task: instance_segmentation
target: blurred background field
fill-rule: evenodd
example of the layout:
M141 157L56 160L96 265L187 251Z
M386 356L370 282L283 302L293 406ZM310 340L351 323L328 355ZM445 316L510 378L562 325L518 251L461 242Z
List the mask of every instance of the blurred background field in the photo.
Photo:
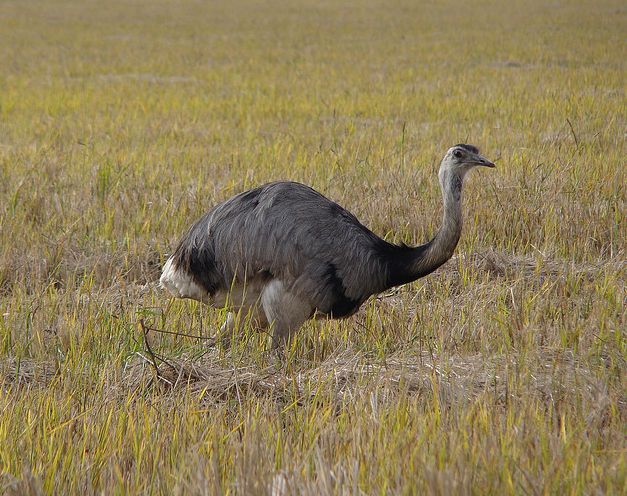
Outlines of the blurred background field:
M89 2L53 1L0 2L0 492L15 494L125 493L168 494L451 494L621 493L625 486L626 462L625 219L626 58L627 8L620 1L365 1ZM442 208L436 170L447 147L459 142L475 143L498 168L471 173L464 195L465 229L455 257L433 275L371 301L350 321L307 323L282 360L266 350L267 336L248 332L229 347L150 331L146 340L140 321L153 328L208 337L218 329L225 314L187 301L172 301L155 285L163 262L186 227L212 205L240 191L277 178L304 181L352 211L372 230L391 241L426 242L439 225Z

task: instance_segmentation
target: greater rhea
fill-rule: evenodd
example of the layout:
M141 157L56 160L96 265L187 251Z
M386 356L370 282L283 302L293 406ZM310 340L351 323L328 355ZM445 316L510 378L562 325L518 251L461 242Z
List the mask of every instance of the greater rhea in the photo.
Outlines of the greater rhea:
M273 182L239 194L213 208L190 227L165 265L160 279L161 285L176 297L193 299L218 307L228 306L231 310L222 329L232 331L235 321L232 311L242 311L251 314L251 321L261 328L273 327L273 347L281 346L307 320L313 317L343 318L353 315L370 296L423 277L437 269L451 257L460 238L462 227L462 188L465 175L476 166L494 167L493 163L481 155L475 146L459 143L448 150L440 164L439 177L444 203L442 225L430 242L415 247L391 244L373 233L348 211L308 186L295 182Z

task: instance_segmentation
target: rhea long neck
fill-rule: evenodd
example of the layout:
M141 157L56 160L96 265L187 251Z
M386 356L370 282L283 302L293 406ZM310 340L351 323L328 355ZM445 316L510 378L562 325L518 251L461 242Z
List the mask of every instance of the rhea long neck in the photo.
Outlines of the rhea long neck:
M461 202L463 179L463 173L446 168L440 168L439 177L444 205L442 223L440 228L432 240L425 244L407 249L390 265L389 286L394 286L413 281L430 273L450 259L460 238L463 222L461 208Z

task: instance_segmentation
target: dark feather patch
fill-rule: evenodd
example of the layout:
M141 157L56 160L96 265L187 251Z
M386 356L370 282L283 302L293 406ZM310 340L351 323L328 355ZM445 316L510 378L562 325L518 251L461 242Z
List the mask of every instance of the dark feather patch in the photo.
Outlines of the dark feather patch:
M259 203L259 196L261 192L261 188L257 188L253 189L245 192L240 195L242 202L246 202L250 203L255 208Z
M337 272L337 268L330 262L327 269L327 279L331 287L332 293L333 301L330 313L332 317L337 318L347 317L355 313L362 302L346 297L344 285Z
M205 215L194 224L182 238L173 256L173 262L176 268L185 272L192 276L196 283L200 285L210 294L217 290L221 286L222 278L216 266L214 251L212 247L211 240L207 235L208 230L209 216Z
M479 154L479 150L476 146L468 144L457 144L456 147L459 147L464 149L470 152L475 154Z
M452 188L452 192L454 197L456 201L460 201L462 192L462 178L456 175L453 179Z

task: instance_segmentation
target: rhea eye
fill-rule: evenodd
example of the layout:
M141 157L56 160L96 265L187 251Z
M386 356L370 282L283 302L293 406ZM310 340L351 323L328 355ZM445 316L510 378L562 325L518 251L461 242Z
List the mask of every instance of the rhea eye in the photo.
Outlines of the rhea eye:
M461 158L463 154L462 153L460 150L455 150L453 153L454 157L459 158Z

